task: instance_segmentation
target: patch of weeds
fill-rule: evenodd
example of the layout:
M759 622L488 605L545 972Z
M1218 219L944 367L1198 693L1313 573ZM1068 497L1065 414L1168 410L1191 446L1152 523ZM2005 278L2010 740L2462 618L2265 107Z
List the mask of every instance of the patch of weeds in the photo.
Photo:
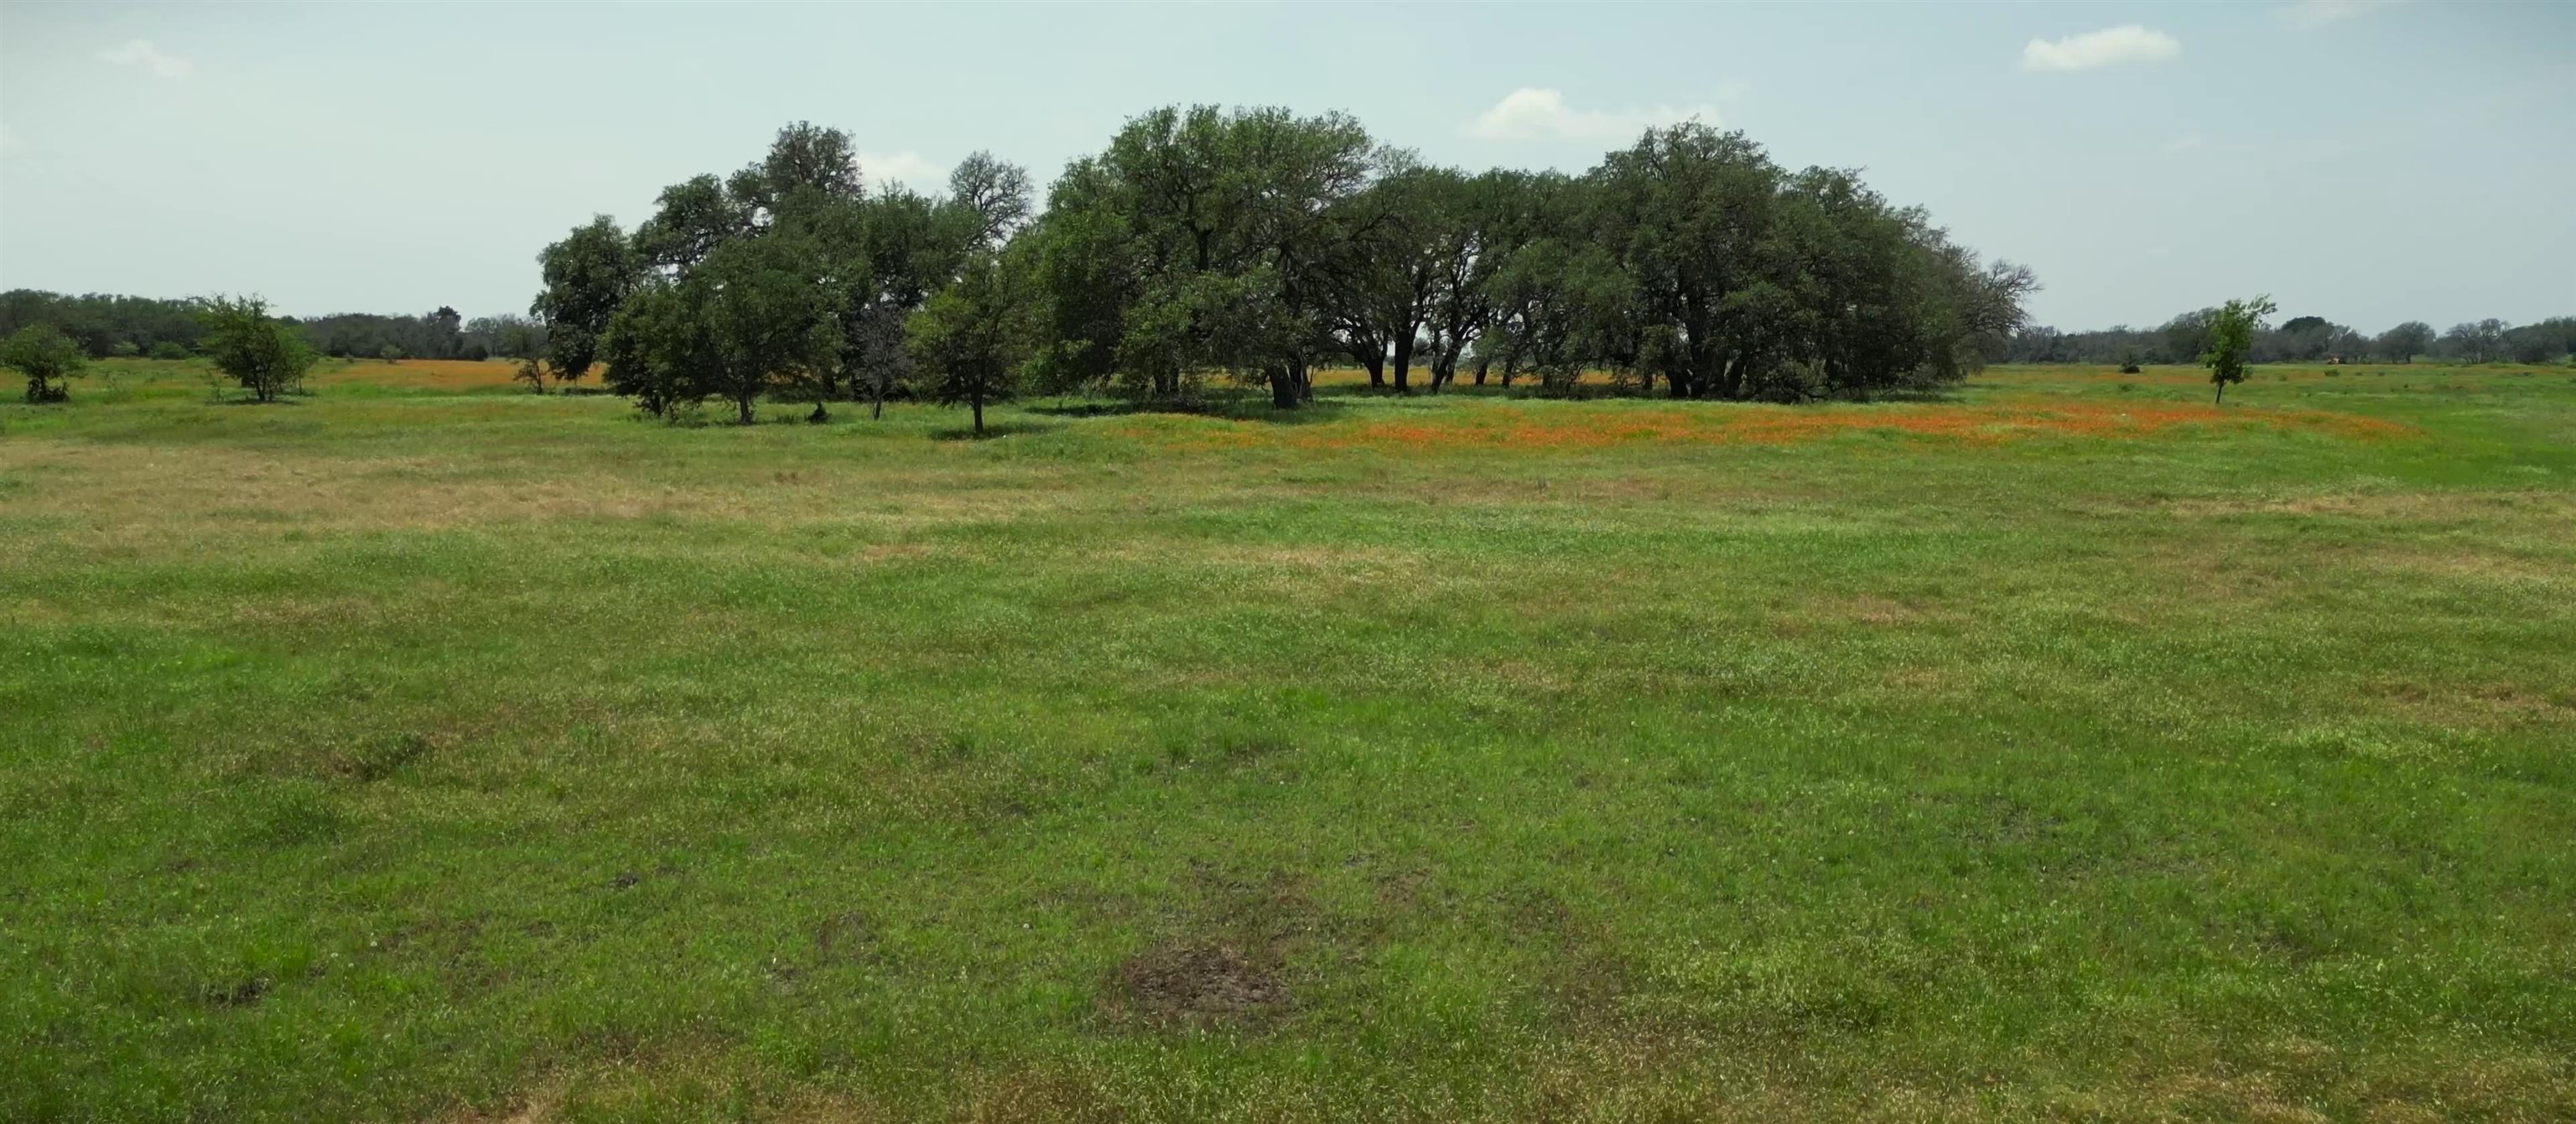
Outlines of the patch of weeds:
M256 815L249 833L252 841L274 847L286 847L327 840L339 834L346 825L346 820L322 793L299 784L288 788L282 796Z
M206 986L200 993L200 999L206 1006L222 1009L246 1008L259 1004L271 988L270 980L259 976L246 976L238 979Z
M334 764L337 772L361 783L371 783L387 779L406 766L428 755L434 747L430 739L416 732L405 732L372 740L350 748L336 757Z

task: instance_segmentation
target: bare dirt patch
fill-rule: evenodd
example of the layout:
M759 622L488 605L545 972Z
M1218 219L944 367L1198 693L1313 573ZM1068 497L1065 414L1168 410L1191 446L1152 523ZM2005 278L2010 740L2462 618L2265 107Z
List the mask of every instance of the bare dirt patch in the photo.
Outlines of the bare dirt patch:
M1111 997L1113 1013L1161 1025L1204 1026L1255 1026L1265 1024L1289 1008L1291 999L1272 950L1246 949L1233 944L1174 944L1159 946L1122 962L1113 973Z

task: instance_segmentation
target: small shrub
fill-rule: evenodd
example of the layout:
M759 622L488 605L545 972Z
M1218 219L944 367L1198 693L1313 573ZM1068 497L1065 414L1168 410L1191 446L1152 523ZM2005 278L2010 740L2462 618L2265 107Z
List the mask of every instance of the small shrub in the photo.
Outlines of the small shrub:
M2124 374L2137 374L2141 373L2141 369L2140 365L2133 361L2123 363L2119 369L2119 373Z
M300 389L301 380L316 358L300 332L266 315L266 302L258 298L214 298L200 301L198 316L206 331L204 339L215 370L233 379L264 403Z
M404 352L397 346L387 343L379 353L379 358L385 362L390 363L399 362L404 356Z
M65 379L83 374L88 361L79 344L52 325L28 325L0 342L0 366L17 371L26 378L25 400L33 405L67 401Z
M186 347L175 341L164 340L153 344L147 354L149 358L157 360L184 360L190 358L190 353Z
M110 352L112 357L121 358L133 358L140 354L140 347L130 340L119 340L112 345Z

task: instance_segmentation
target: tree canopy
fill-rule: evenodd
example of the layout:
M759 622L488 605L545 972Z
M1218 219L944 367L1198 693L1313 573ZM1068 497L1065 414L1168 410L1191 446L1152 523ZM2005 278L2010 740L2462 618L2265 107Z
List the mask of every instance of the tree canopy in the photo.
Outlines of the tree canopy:
M1783 170L1746 136L1692 123L1651 130L1583 176L1440 168L1378 141L1354 118L1262 107L1171 106L1134 116L1095 154L1071 161L1036 214L1027 173L980 151L961 162L939 195L867 183L848 134L798 121L779 131L765 157L728 176L702 174L664 189L654 213L627 236L603 216L539 254L545 287L534 303L561 378L607 358L611 386L659 414L709 396L730 399L745 422L763 393L811 395L817 417L835 393L915 396L976 406L1025 387L1185 399L1212 377L1265 386L1275 407L1294 408L1312 395L1312 370L1344 356L1406 393L1420 364L1437 392L1467 363L1570 391L1584 370L1610 369L1630 389L1686 397L1805 399L1961 379L2020 327L2031 273L1958 247L1920 211L1889 204L1846 170Z

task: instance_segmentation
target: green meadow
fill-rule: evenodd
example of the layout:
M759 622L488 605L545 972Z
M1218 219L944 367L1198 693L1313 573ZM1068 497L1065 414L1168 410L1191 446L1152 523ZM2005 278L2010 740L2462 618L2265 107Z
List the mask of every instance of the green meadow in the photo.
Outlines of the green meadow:
M976 441L961 410L767 405L761 425L663 425L604 395L528 395L499 364L344 366L278 406L211 402L195 364L107 361L60 406L0 406L0 1117L12 1120L2495 1120L2576 1118L2576 380L2568 367L2264 367L2216 408L2197 369L1995 368L1936 398L1807 406L1523 398L1491 387L1396 399L1336 381L1292 413L1220 389L1201 413L1133 413L1114 401L1036 399L995 410Z

